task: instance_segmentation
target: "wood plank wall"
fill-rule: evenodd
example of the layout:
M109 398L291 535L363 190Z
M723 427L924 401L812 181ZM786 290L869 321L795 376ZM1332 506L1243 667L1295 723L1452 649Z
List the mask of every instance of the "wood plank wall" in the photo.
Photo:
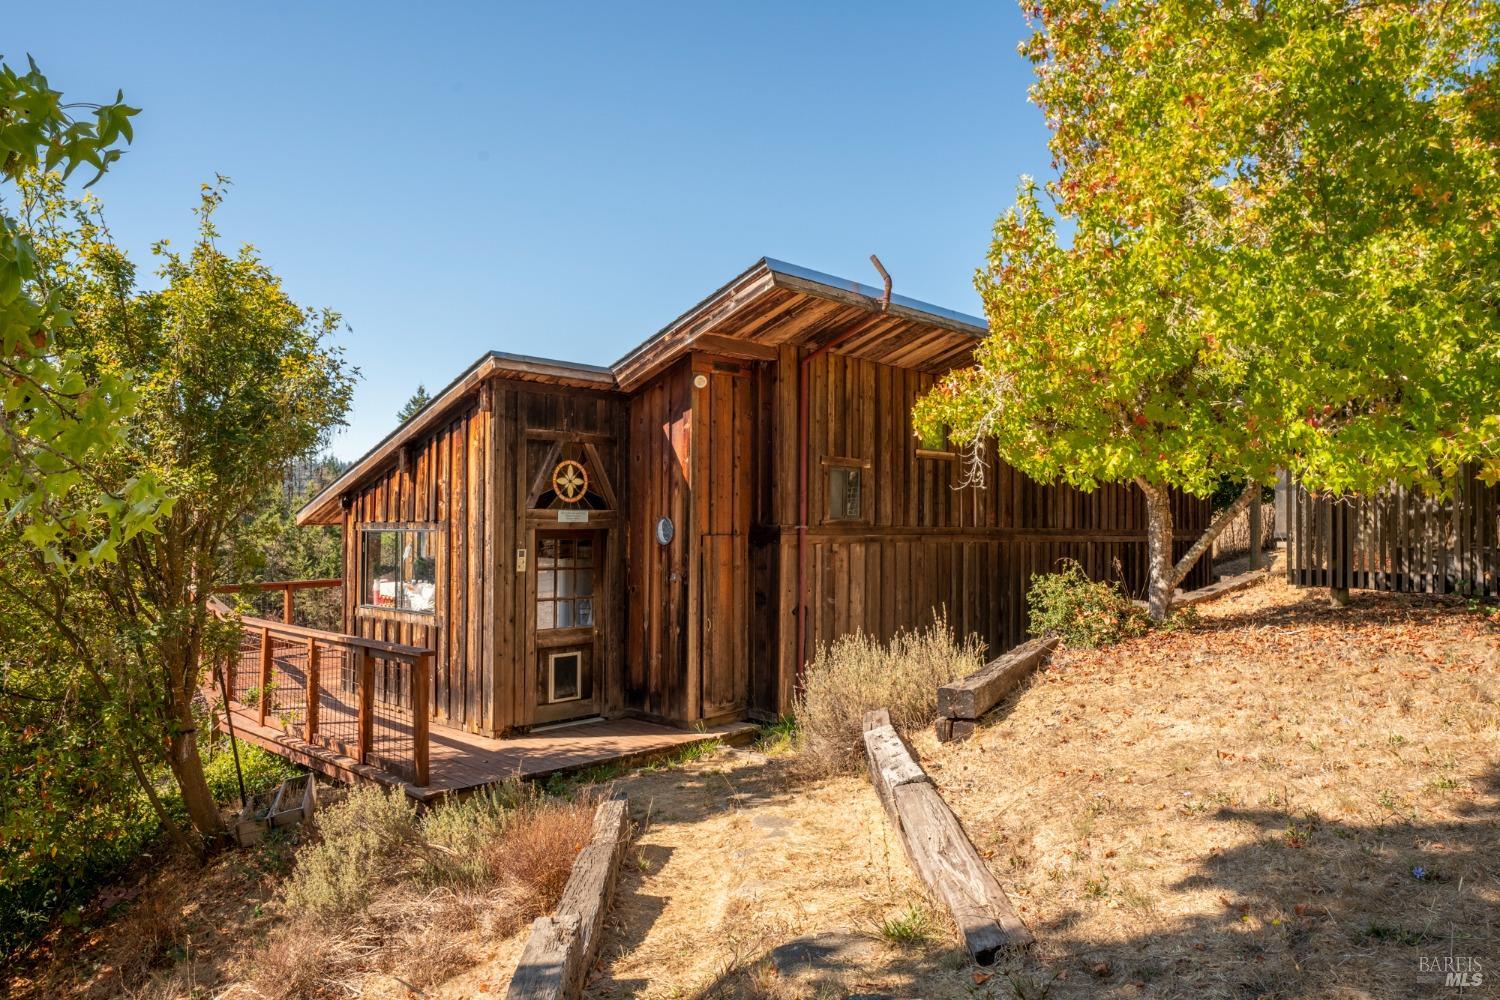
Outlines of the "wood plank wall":
M488 505L490 415L479 393L467 397L434 431L409 445L405 463L395 462L354 494L344 517L345 629L352 635L431 648L435 651L430 707L433 720L473 732L492 732L494 691L492 636L481 617L489 578ZM368 524L421 522L438 526L435 616L404 614L361 607L361 529Z
M558 440L572 448L588 441L620 496L624 400L608 393L496 379L465 398L435 430L410 444L405 470L395 462L356 492L344 520L345 622L352 634L435 649L431 708L434 721L492 736L532 724L537 686L532 563L536 529L555 521L555 514L530 512L524 507L535 477ZM360 534L364 525L404 522L435 524L440 530L435 617L360 608ZM595 604L603 654L595 663L596 682L604 683L602 705L617 708L621 698L607 686L620 673L622 656L624 544L608 515L596 513L590 527L602 529L605 545L601 575L605 592ZM527 572L516 572L516 549L528 550Z
M986 489L957 489L961 468L956 461L918 456L910 422L911 407L937 376L829 353L809 364L810 461L806 644L807 656L839 636L859 629L884 641L900 628L926 624L936 609L945 609L951 626L961 634L978 633L994 654L1025 638L1024 593L1033 574L1055 570L1062 558L1077 559L1092 576L1121 579L1133 593L1145 584L1144 503L1137 489L1109 486L1089 493L1034 482L990 456ZM770 608L764 627L758 622L751 677L755 708L766 714L787 710L796 673L797 481L797 350L784 347L779 362L761 367L756 398L771 400L775 474L767 504L775 522L758 524L754 534L751 606ZM866 519L854 524L827 521L826 458L866 462L863 497ZM1179 555L1201 531L1209 515L1207 502L1179 495L1175 502ZM1183 585L1189 588L1209 583L1210 568L1201 564Z
M739 362L699 355L693 361L694 374L708 382L693 392L694 412L698 418L694 451L694 524L698 528L694 578L690 583L689 649L698 651L697 670L690 669L688 681L689 713L685 721L742 718L747 708L749 636L752 627L749 598L749 534L751 525L753 457L757 414L753 404L751 369ZM694 680L701 685L694 699Z
M688 688L688 621L690 553L695 551L691 489L693 424L691 362L687 358L632 395L627 405L628 444L627 487L631 496L626 548L626 645L623 690L625 707L647 715L673 719L687 719L691 697ZM671 519L675 533L669 545L660 545L656 539L656 524L663 515Z
M1500 485L1485 486L1472 465L1461 472L1450 498L1439 499L1414 491L1391 489L1373 497L1343 499L1313 498L1299 484L1293 493L1288 526L1288 580L1296 585L1442 594L1500 595Z

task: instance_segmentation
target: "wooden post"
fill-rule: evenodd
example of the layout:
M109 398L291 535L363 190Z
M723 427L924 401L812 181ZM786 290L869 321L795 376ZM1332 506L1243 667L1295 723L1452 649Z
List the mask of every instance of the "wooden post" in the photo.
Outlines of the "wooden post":
M282 619L285 624L295 624L294 619L294 603L293 588L289 585L282 587L283 597L283 610Z
M412 709L414 784L420 788L429 785L429 702L430 682L433 654L427 651L414 659L410 671L412 688L410 701Z
M374 680L372 659L368 648L360 645L357 649L356 659L358 668L358 722L357 759L362 764L368 764L373 740L373 722Z
M622 798L606 801L596 810L591 841L578 855L554 915L535 920L506 994L507 1000L559 1000L581 996L584 981L598 951L605 917L629 836L627 802Z
M1259 569L1261 565L1261 543L1262 521L1261 501L1258 496L1249 506L1249 526L1250 544L1249 569L1253 571Z
M265 726L267 722L270 694L271 690L273 661L272 656L272 642L269 628L261 627L260 667L260 684L258 702L258 720L260 725Z
M224 665L225 669L224 679L225 683L226 713L230 711L228 702L234 700L236 695L236 688L237 670L240 657L238 652L229 655Z
M313 742L318 727L319 717L320 681L319 673L320 663L319 650L315 638L309 637L306 642L306 697L305 738L309 743Z

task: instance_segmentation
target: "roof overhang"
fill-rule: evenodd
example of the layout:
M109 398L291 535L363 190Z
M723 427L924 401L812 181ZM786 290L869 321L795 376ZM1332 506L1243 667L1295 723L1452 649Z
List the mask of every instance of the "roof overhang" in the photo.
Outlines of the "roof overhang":
M988 329L982 319L893 293L888 306L882 305L883 290L771 258L763 258L611 365L621 389L629 392L692 350L755 359L775 358L778 344L816 341L818 333L855 320L852 312L841 313L828 305L841 305L856 312L887 319L892 330L902 322L953 335L936 339L947 354L955 346L984 338ZM803 316L800 326L784 322L799 313L817 312L816 316ZM918 353L907 351L903 363L923 360ZM820 311L813 303L824 303Z
M341 523L341 496L396 458L400 447L446 420L461 401L487 380L498 378L612 392L631 392L693 351L749 360L774 360L785 345L816 346L838 337L837 353L938 373L969 361L975 344L987 334L986 322L978 318L895 294L884 304L882 289L764 257L609 367L602 367L499 352L488 352L300 509L295 517L299 525Z
M424 407L394 430L348 468L333 482L308 501L296 514L296 524L336 524L342 521L341 496L375 471L395 459L400 448L440 424L460 402L483 383L491 379L503 379L615 392L618 385L611 369L531 356L492 351L484 355L433 397Z

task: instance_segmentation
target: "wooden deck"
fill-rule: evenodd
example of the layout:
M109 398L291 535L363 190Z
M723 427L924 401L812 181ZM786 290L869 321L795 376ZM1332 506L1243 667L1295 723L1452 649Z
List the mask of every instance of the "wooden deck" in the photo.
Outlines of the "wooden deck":
M320 745L313 745L276 727L260 725L255 711L236 704L233 714L234 735L317 771L344 781L366 780L400 788L417 801L428 802L516 777L540 778L609 763L640 763L703 741L717 739L736 744L750 740L758 728L750 723L733 723L691 731L637 719L602 720L563 726L500 741L432 724L430 730L430 783L424 787L414 787L397 776Z

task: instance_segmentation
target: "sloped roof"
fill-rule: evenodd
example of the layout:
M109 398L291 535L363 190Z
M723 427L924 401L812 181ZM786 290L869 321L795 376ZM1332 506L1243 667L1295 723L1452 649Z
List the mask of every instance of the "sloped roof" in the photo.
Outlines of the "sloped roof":
M608 367L491 351L485 354L432 398L425 408L393 430L297 513L297 523L337 523L341 518L338 497L395 459L397 449L439 423L453 405L488 379L497 378L629 393L692 350L756 360L774 359L783 345L817 345L839 335L838 353L936 373L964 363L987 329L982 319L893 293L888 308L882 308L883 289L764 257Z

